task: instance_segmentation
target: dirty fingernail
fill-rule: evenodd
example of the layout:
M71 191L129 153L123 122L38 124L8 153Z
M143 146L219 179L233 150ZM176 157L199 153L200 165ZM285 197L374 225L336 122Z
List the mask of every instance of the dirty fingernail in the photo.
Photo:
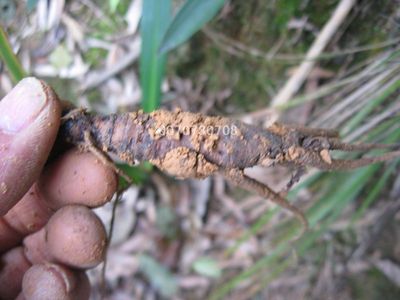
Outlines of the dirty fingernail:
M5 96L0 102L0 130L11 134L19 132L33 122L45 106L47 98L42 84L37 78L27 78L22 80L14 87L12 91Z

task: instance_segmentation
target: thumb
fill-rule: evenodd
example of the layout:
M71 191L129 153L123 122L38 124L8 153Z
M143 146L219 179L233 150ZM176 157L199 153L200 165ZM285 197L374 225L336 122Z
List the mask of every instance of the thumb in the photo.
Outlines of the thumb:
M56 95L52 89L43 82L35 78L26 78L19 82L9 94L4 97L0 103L0 216L4 215L28 190L37 179L40 173L52 147L58 130L60 119L60 106Z

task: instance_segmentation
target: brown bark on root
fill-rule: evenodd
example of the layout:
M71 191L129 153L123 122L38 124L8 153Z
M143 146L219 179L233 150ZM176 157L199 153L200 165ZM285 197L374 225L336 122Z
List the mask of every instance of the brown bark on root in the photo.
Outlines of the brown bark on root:
M249 125L222 117L213 117L186 112L158 110L148 114L137 112L110 115L104 116L89 114L82 110L72 110L63 117L63 124L60 130L60 138L74 145L87 146L88 136L90 137L91 145L107 154L115 154L122 160L130 164L140 161L149 161L164 171L179 178L203 178L220 171L238 186L260 193L295 214L306 228L307 222L302 212L268 187L244 175L242 170L256 165L269 166L276 164L293 165L300 167L310 166L326 170L346 170L362 167L377 162L389 160L400 156L400 151L389 152L379 157L363 158L352 160L338 160L331 158L329 150L356 151L365 151L373 149L397 149L400 145L364 144L348 144L340 142L336 131L301 127L294 127L277 124L265 129Z

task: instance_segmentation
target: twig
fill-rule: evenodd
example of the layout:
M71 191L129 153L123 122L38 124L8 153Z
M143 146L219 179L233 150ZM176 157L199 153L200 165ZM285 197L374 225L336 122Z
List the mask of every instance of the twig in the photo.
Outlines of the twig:
M377 74L362 86L357 88L355 91L346 97L339 103L333 107L328 110L324 115L319 118L317 122L312 123L313 126L322 126L322 124L327 124L331 119L336 122L330 126L337 127L342 122L350 116L346 114L354 115L355 111L349 110L349 107L353 105L355 106L357 110L364 105L363 100L370 99L371 95L376 95L376 92L379 86L382 86L385 81L394 76L396 71L398 70L390 68L381 73L382 74ZM354 103L358 101L362 102L358 106Z
M372 44L362 45L352 48L331 52L325 52L311 58L307 58L307 55L301 54L300 55L284 53L276 53L278 48L282 45L282 39L278 40L274 47L267 52L260 49L249 46L236 40L230 38L221 33L213 31L209 28L206 28L201 31L217 45L222 50L228 53L228 54L242 58L246 56L251 56L262 59L266 61L283 62L290 62L294 63L300 61L315 61L325 59L329 59L341 56L359 53L360 52L375 50L388 47L399 44L400 38L391 39L383 42Z
M360 136L364 134L375 127L380 123L387 119L392 117L400 113L400 103L397 103L381 113L373 117L369 122L355 130L344 139L344 141L348 142L353 141L360 137Z
M117 74L126 68L130 65L139 57L140 51L140 41L137 37L133 43L133 44L128 53L112 66L107 68L107 69L95 71L88 75L87 79L82 83L81 88L83 91L92 89L96 87L111 77Z
M118 204L119 203L123 193L126 189L117 191L115 200L112 207L112 218L111 218L109 230L108 235L108 239L107 248L106 246L107 251L108 252L112 237L114 227L115 219L115 215ZM107 254L106 252L106 257L105 257L101 271L100 291L101 299L105 299L106 287L106 280L107 260Z
M300 88L313 68L315 64L314 58L319 55L326 46L340 25L346 17L354 5L356 0L342 0L337 7L331 18L322 30L308 52L305 60L295 72L286 84L272 101L272 106L278 106L287 103Z
M379 69L375 70L371 70L368 72L362 72L340 80L324 85L315 91L303 96L299 96L294 98L289 102L283 105L275 107L275 109L269 107L264 109L242 115L237 116L236 118L248 123L252 124L254 119L268 118L272 118L274 120L271 123L275 122L278 117L277 113L281 110L292 107L312 101L317 100L334 92L340 89L343 89L352 84L361 81L366 80L374 76L381 74L382 70ZM315 127L326 127L326 123L322 122L318 119L318 124L309 124Z

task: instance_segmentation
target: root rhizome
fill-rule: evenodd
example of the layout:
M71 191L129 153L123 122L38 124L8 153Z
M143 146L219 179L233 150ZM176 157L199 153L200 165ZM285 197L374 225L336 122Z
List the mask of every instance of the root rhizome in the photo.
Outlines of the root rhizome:
M262 196L293 213L301 221L304 231L307 227L307 221L302 211L287 201L280 193L244 174L243 169L259 165L267 167L274 165L294 166L300 169L309 166L328 171L333 170L350 170L378 162L390 160L400 156L399 145L371 144L349 144L341 142L336 131L283 125L276 123L268 128L261 128L223 117L213 117L177 110L173 111L159 110L147 114L142 111L102 116L88 113L80 109L70 111L64 115L63 122L60 132L60 138L72 144L92 149L97 149L96 153L113 154L129 164L134 164L141 161L149 161L160 169L178 178L204 178L219 172L236 185ZM331 157L330 150L353 151L366 151L375 149L387 149L391 151L377 157L366 157L350 160L335 159ZM291 181L289 187L295 182Z

